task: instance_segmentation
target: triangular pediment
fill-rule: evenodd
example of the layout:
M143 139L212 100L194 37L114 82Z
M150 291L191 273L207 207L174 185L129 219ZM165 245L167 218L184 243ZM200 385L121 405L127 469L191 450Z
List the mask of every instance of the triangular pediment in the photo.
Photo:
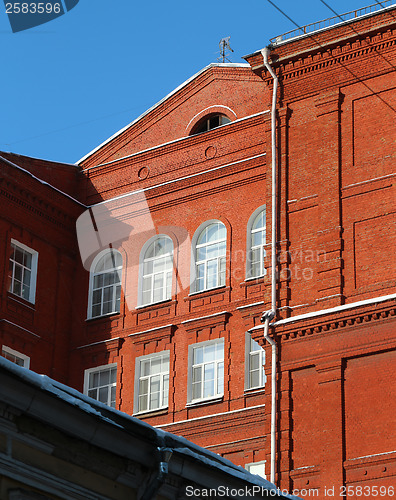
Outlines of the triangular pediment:
M264 111L267 92L260 78L252 72L248 64L218 63L207 66L178 87L155 105L81 159L78 164L84 168L88 168L119 159L187 137L194 129L195 124L205 116L214 113L223 114L233 121Z

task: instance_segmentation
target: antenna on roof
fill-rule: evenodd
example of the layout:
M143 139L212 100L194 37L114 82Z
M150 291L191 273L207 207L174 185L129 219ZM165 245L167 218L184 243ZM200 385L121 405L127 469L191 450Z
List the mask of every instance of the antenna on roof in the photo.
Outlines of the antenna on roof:
M219 43L220 51L220 57L216 59L220 62L225 63L226 61L231 62L228 58L227 56L229 52L234 52L229 43L230 37L229 35L228 37L222 38Z

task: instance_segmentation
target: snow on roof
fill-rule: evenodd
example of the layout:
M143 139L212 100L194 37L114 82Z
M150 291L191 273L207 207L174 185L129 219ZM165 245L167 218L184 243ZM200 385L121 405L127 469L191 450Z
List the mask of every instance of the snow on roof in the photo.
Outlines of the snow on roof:
M146 431L156 441L166 442L168 447L172 447L174 451L183 455L192 457L198 461L222 471L236 478L268 490L279 492L273 484L257 475L251 474L241 466L237 466L228 460L191 442L184 438L156 428L136 418L108 406L46 376L38 374L28 369L19 366L0 356L0 368L10 373L16 378L69 404L107 423L127 432L133 427ZM280 498L298 499L297 497L281 492Z
M68 194L64 192L47 182L37 177L29 171L14 163L7 159L2 156L0 156L0 160L2 160L11 166L18 169L18 170L22 171L43 185L45 185L56 191L62 195L68 198L74 202L85 208L89 208L88 207Z
M278 326L319 316L331 314L340 312L348 310L367 305L381 303L389 300L396 299L396 294L392 294L384 296L376 297L342 305L331 308L314 311L291 317L279 320L279 321L272 323L272 326ZM264 324L253 327L248 331L253 331L258 330L264 328Z
M159 106L168 99L190 83L192 81L206 71L214 67L246 68L250 68L250 65L246 63L211 63L199 71L176 88L168 94L162 99L140 115L134 120L113 135L95 148L75 163L78 165L83 161L121 134L130 127L135 124L148 114Z

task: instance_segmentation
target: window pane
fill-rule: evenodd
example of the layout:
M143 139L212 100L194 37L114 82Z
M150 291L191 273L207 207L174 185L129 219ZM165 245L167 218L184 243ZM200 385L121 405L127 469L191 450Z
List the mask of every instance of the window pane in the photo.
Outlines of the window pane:
M139 406L138 410L140 411L144 411L148 410L148 398L147 394L143 395L139 395Z
M220 230L220 227L218 223L215 223L208 226L207 231L207 241L210 242L218 240L222 238Z
M197 248L197 258L196 256L197 262L202 261L206 259L206 246L202 247Z
M23 283L28 286L30 285L31 273L31 271L27 269L26 268L24 274L23 279Z
M209 344L204 347L204 352L205 362L210 362L214 361L216 357L215 352L216 354L216 344Z
M160 392L150 393L150 409L155 409L160 407Z
M207 233L208 227L205 227L198 238L197 243L197 245L203 244L207 242Z
M250 373L250 388L260 386L260 371L256 370L255 370Z
M199 364L203 362L203 347L197 347L195 348L194 349L194 359L193 364Z
M145 260L143 268L144 266L143 273L144 275L151 274L153 271L153 261L151 260Z
M148 394L148 386L149 379L141 379L140 381L139 390L139 394L143 395Z
M20 296L22 295L22 286L21 282L15 280L14 283L13 289L13 293Z
M159 357L152 359L151 364L151 374L157 374L161 372L161 358Z
M23 252L20 248L16 247L15 246L14 260L18 263L22 265L23 265L23 256L24 258Z
M92 398L97 399L97 389L92 389L88 390L88 396Z
M108 387L103 387L99 388L98 396L98 400L103 403L107 404L108 402Z
M201 392L201 381L192 384L192 399L199 399L202 397Z
M256 246L265 244L265 235L263 231L259 231L252 234L252 246Z
M19 281L22 281L22 267L18 265L15 265L14 274L14 278Z
M215 376L215 364L213 363L209 363L204 366L204 377L205 383L208 381L214 380Z
M203 397L211 397L215 395L214 389L215 385L215 383L214 379L212 380L205 380L204 385L204 392Z
M103 305L102 310L102 314L107 314L113 312L113 306L112 302L104 302Z
M250 366L251 370L257 370L261 367L260 366L261 357L259 352L255 353L250 355Z
M197 383L201 381L202 379L202 367L200 366L196 366L198 367L193 367L193 375L192 379L193 383Z
M92 308L92 317L96 317L101 315L101 308L100 304L98 305L94 305Z
M26 285L25 284L22 288L22 297L27 300L29 300L30 294L30 287Z
M107 385L110 383L110 372L109 370L106 370L99 372L99 384L100 386Z

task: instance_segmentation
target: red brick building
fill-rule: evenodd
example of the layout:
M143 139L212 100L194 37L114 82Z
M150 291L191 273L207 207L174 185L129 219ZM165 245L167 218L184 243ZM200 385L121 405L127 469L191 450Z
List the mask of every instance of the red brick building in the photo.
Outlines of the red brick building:
M347 486L350 499L366 493L392 496L396 465L394 386L391 381L395 363L395 123L396 95L395 8L360 11L349 21L331 23L325 30L312 27L273 40L266 65L262 50L245 57L247 64L213 64L203 69L147 112L74 165L64 165L3 153L1 161L1 194L5 204L1 223L3 268L9 270L2 279L0 337L5 356L51 376L151 424L183 436L261 474L273 475L277 486L293 491L316 490L320 498L341 496ZM261 317L268 310L276 314L267 316L268 335L276 344L276 385L272 391L271 368L274 350L264 338ZM274 82L270 69L279 79L273 106ZM276 401L276 419L270 419L274 394Z

